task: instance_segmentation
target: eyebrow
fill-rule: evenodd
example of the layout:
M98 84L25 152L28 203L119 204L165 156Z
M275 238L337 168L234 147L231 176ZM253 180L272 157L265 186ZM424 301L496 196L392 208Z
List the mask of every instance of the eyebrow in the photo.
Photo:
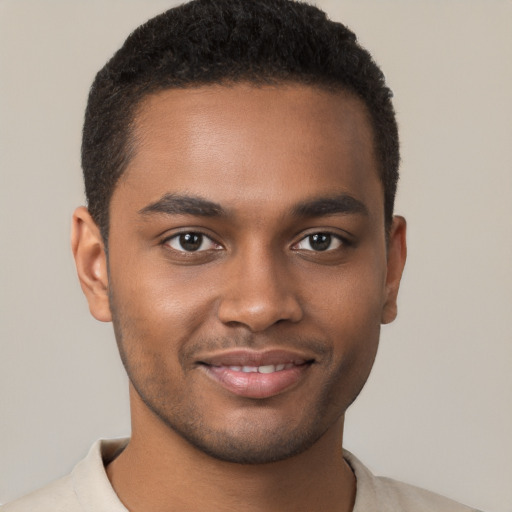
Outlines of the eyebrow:
M339 195L317 198L297 204L293 209L293 215L300 217L313 217L326 216L338 214L359 214L367 216L369 212L365 204L361 201L347 194L339 194Z
M190 215L204 217L218 217L225 216L226 212L219 204L203 198L195 196L172 194L166 194L158 200L146 206L139 211L140 214L145 215L156 214L160 213L170 215ZM301 202L294 206L292 210L292 214L297 217L316 217L340 214L346 215L351 214L355 214L368 215L368 210L365 204L359 200L347 194L340 194L335 196L321 197Z
M224 209L217 203L195 196L171 194L166 194L158 200L139 210L139 214L146 215L160 213L171 215L189 215L207 217L217 217L225 215Z

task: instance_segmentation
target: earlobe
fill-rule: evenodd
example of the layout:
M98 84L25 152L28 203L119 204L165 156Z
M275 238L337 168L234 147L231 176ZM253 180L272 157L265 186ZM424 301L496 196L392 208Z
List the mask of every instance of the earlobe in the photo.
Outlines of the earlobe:
M401 279L406 260L407 251L406 240L406 222L404 218L400 216L394 216L390 232L388 244L387 265L386 288L385 300L382 313L381 323L386 324L391 322L397 317L397 297Z
M85 207L80 207L75 210L72 220L71 245L75 261L78 276L81 286L89 305L90 312L97 320L105 322L111 321L111 316L108 293L108 282L107 259L104 244L98 227Z

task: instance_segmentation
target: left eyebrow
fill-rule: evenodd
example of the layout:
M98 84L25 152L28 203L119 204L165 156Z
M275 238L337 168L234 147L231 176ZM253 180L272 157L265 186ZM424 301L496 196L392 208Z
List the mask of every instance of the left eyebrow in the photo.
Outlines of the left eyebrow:
M347 194L341 194L339 195L316 198L311 200L302 202L296 205L292 211L293 215L299 217L313 217L326 216L340 214L344 215L353 214L358 214L368 216L368 209L363 202Z

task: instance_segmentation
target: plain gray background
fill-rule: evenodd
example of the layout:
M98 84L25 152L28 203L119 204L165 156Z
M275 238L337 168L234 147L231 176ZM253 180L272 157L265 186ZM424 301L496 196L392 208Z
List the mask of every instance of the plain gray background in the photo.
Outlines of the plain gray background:
M349 25L380 63L395 94L395 103L401 130L403 162L397 209L409 221L409 259L403 282L398 321L384 328L378 360L366 389L347 415L346 445L376 472L426 487L489 512L512 512L512 2L504 0L424 1L318 1L333 17ZM134 27L173 4L169 1L127 0L92 1L64 0L5 0L0 2L0 230L1 242L0 367L0 504L69 471L96 438L129 435L127 383L119 361L111 328L92 319L78 285L69 246L70 217L75 206L84 203L79 162L80 133L87 92L94 75Z

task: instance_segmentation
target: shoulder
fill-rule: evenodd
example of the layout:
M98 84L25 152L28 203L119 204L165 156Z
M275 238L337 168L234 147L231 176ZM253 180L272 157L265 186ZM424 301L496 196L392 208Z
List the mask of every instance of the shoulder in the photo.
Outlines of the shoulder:
M69 512L82 511L73 489L71 474L60 479L13 502L4 505L1 509L2 512L31 512L35 511L40 512Z
M87 457L78 463L70 474L51 483L46 486L2 507L0 512L97 512L101 510L109 510L109 512L127 512L125 507L120 502L111 486L104 467L126 446L127 439L97 441L91 448Z
M439 512L478 512L476 509L466 506L438 494L407 484L389 478L377 477L376 482L377 492L383 496L388 502L393 504L395 512L397 510L420 512L434 511Z
M435 493L401 482L388 478L374 476L358 459L349 452L345 452L344 457L354 471L357 482L356 500L353 512L474 512L478 512L477 510L458 503L450 499Z

